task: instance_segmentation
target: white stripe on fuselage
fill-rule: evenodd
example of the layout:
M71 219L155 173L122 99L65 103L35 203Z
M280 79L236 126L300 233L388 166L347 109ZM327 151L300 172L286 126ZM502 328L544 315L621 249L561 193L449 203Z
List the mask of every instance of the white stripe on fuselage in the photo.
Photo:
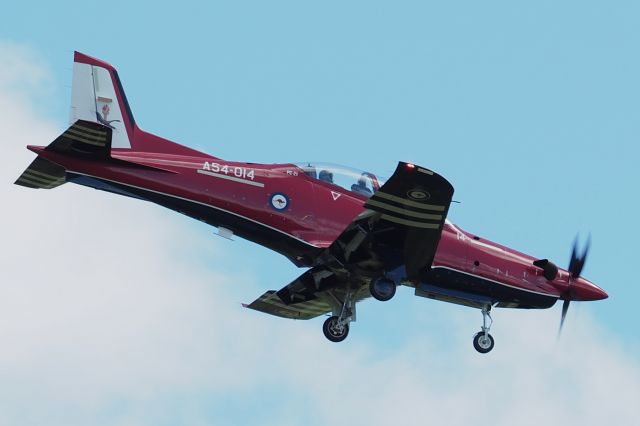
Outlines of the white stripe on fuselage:
M264 183L258 182L253 181L223 174L213 172L206 170L198 169L197 172L203 174L214 177L228 180L245 184L260 187L265 187Z

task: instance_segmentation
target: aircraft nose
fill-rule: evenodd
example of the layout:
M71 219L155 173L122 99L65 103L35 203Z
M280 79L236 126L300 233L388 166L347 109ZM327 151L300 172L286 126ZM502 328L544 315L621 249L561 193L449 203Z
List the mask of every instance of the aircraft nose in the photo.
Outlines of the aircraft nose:
M578 278L571 284L573 296L572 299L574 300L591 301L600 300L608 298L608 294L602 289L593 283L583 278Z

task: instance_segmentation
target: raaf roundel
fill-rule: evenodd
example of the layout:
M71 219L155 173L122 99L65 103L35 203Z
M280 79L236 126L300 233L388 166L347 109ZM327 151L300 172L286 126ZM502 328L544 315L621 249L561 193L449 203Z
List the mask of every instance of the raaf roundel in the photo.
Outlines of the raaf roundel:
M562 299L562 325L570 302L604 299L608 294L581 276L589 245L579 254L575 245L567 271L544 259L533 258L465 231L446 220L454 189L446 179L430 169L401 161L393 174L385 183L372 173L326 164L304 163L261 164L227 161L140 130L134 119L116 70L106 62L75 52L74 59L70 127L47 146L27 146L38 156L14 183L27 187L49 189L69 182L155 203L217 227L221 236L236 235L276 251L307 271L279 290L269 290L245 307L289 319L309 319L328 314L322 328L326 338L337 343L345 339L356 316L356 304L370 296L383 302L392 298L400 285L411 288L420 296L481 309L484 323L472 341L480 353L490 352L495 342L489 333L492 307L536 309L549 308Z

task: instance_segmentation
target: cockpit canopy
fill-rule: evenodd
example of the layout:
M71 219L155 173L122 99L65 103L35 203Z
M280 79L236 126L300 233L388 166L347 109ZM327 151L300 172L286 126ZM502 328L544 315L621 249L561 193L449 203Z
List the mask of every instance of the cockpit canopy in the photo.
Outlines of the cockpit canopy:
M296 166L300 167L308 176L332 184L337 185L345 189L368 197L378 190L380 186L385 182L380 180L372 173L344 166L337 165L329 163L306 162L304 163L297 163Z

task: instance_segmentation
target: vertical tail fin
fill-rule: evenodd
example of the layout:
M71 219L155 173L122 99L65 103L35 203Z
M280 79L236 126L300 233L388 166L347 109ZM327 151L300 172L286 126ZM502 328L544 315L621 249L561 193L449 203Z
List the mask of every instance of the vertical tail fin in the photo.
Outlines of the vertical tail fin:
M132 149L133 145L135 122L116 71L111 65L75 51L74 60L71 107L70 116L70 125L79 120L83 120L102 124L112 129L112 148L119 148Z
M202 156L203 153L141 130L136 124L116 69L108 63L75 51L74 60L70 124L76 123L77 119L101 124L112 129L111 149L116 149L186 155Z

